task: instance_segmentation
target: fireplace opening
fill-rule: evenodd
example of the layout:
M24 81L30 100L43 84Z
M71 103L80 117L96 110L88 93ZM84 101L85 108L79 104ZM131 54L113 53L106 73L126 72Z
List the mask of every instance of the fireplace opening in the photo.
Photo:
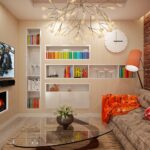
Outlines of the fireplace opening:
M6 110L7 110L7 92L1 92L0 95L0 112L2 112Z

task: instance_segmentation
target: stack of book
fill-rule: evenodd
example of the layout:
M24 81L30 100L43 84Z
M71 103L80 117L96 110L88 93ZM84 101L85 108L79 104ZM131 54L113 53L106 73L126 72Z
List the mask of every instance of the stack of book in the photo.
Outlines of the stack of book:
M73 75L73 71L71 66L66 66L64 72L64 78L71 78Z
M56 51L58 52L46 52L46 59L72 59L72 52L60 52Z
M36 34L34 35L27 35L27 44L30 45L39 45L40 43L40 34Z
M33 97L35 98L28 98L28 100L27 107L30 108L39 108L39 98L37 97Z
M125 69L125 66L120 66L119 69L119 78L134 78L135 77L135 73L129 71Z
M63 52L65 51L61 52L57 51L54 52L50 51L52 52L48 51L46 53L46 59L89 59L89 52L70 52L72 51L68 52Z
M86 52L73 52L73 59L89 59L89 52L88 52L84 51Z

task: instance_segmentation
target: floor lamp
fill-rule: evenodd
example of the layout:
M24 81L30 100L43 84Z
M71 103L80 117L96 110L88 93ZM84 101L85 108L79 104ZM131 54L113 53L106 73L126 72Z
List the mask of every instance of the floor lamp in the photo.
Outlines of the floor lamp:
M139 72L140 62L143 62L141 61L142 53L139 49L134 49L132 50L131 50L128 56L127 62L125 67L128 71L133 72L137 72L138 78L140 82L141 88L143 88L143 84L140 76L138 70Z

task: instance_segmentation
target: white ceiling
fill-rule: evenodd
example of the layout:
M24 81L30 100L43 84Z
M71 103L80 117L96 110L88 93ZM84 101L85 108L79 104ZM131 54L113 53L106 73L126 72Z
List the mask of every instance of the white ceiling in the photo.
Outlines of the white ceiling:
M41 5L37 6L33 5L32 1L30 0L0 0L1 3L15 16L20 20L41 20L45 14L45 12L41 10ZM121 8L116 8L118 9L112 10L109 9L105 10L105 11L112 20L134 20L138 19L142 16L149 11L150 11L150 0L128 0L125 6Z

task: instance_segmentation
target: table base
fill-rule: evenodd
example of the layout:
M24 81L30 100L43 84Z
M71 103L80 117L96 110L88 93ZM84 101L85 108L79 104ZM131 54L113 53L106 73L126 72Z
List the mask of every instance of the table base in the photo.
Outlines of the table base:
M99 140L98 142L97 138L92 138L94 139L90 139L88 144L80 148L74 149L75 150L83 150L97 148L99 145ZM36 148L36 150L56 150L54 148L50 147L38 147L40 148Z

